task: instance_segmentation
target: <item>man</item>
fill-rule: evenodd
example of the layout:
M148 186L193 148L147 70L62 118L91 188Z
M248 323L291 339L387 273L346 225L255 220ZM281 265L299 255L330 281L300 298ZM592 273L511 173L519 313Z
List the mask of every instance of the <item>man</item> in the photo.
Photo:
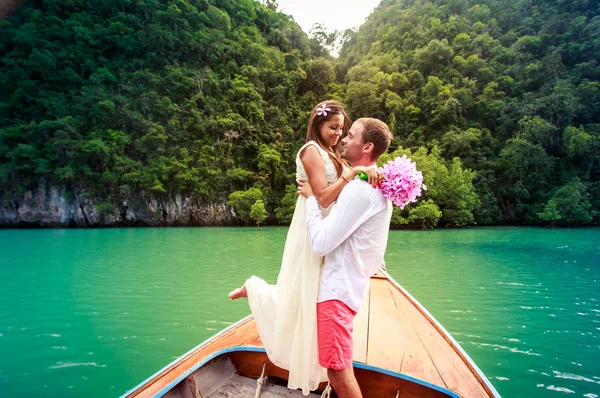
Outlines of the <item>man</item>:
M352 342L353 319L363 302L369 285L369 278L377 271L386 248L390 221L392 213L392 203L386 199L378 188L374 188L366 182L356 179L347 183L327 218L323 218L308 182L300 182L300 194L306 197L307 227L311 246L315 254L325 257L321 276L317 306L317 320L319 355L320 365L327 369L330 382L340 398L362 398L361 392L353 372L352 361ZM377 119L363 118L356 121L342 142L344 147L341 155L354 166L375 167L380 156L388 150L392 136L387 125Z

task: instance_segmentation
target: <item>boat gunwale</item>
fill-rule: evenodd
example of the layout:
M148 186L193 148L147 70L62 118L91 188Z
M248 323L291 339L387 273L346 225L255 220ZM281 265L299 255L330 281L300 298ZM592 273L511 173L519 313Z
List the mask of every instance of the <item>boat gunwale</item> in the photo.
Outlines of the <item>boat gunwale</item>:
M432 314L415 298L392 277L384 270L380 268L379 270L398 291L406 297L409 301L436 329L452 347L455 351L463 360L491 395L495 398L501 398L500 394L496 390L487 377L475 363L462 347Z
M162 389L155 393L154 397L159 398L170 391L187 377L210 361L224 354L243 351L250 352L266 353L266 348L255 346L234 346L221 349L213 352L191 367ZM462 398L457 393L442 386L440 386L419 378L398 372L368 364L353 361L353 367L359 369L377 372L385 375L404 380L441 392L452 398Z
M175 367L179 362L183 362L201 348L216 340L223 335L249 321L254 317L250 314L245 317L230 325L224 329L205 340L182 355L178 357L168 364L138 384L121 395L120 398L125 398L140 389L145 385L151 382L155 378Z

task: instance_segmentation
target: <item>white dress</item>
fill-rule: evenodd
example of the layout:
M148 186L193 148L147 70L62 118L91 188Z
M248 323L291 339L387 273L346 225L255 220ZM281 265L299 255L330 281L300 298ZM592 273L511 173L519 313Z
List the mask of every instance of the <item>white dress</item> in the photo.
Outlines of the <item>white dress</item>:
M318 358L316 308L323 258L313 254L308 237L306 226L306 198L299 195L292 220L286 239L281 268L276 285L269 285L263 280L255 276L250 277L245 284L248 296L248 301L262 341L270 360L279 367L289 370L288 389L301 389L304 395L308 395L311 390L317 389L320 382L327 380L327 371L319 365ZM314 141L310 141L301 148L296 157L296 178L307 180L307 176L299 156L303 149L310 145L316 146L324 160L327 183L331 184L339 178L334 164L325 150L319 147ZM322 209L324 216L329 213L329 209Z

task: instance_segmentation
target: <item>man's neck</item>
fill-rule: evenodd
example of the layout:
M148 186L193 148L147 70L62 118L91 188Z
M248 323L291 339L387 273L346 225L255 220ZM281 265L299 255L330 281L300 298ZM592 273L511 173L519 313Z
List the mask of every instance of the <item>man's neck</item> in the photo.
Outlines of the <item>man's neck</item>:
M376 167L377 165L377 161L372 160L369 158L362 158L350 163L354 166Z

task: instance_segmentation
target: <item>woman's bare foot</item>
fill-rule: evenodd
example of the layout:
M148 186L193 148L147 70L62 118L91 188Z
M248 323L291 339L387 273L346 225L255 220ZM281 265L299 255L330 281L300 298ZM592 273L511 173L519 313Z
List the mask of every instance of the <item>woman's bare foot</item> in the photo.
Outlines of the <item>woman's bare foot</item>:
M245 285L242 286L242 287L234 289L229 293L229 297L231 300L235 300L239 298L247 298L247 291Z

